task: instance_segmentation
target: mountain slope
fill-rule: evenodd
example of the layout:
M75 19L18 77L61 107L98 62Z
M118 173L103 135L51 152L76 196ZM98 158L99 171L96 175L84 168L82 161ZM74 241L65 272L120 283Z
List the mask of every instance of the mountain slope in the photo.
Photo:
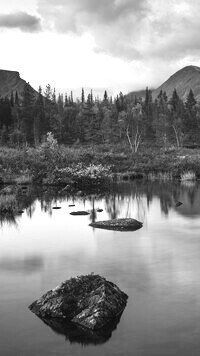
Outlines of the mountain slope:
M153 99L155 99L159 94L161 90L166 92L169 99L172 95L174 88L176 89L179 96L184 100L185 100L188 94L190 89L192 89L194 93L194 95L197 101L200 101L200 68L196 66L186 66L174 74L165 82L159 87L155 90L153 92Z
M6 96L10 97L12 90L15 95L16 90L18 92L18 96L21 97L22 97L24 91L24 87L26 83L26 81L20 78L20 76L19 72L15 71L5 70L0 70L0 96L2 97L6 97ZM33 88L33 92L36 94L37 93Z

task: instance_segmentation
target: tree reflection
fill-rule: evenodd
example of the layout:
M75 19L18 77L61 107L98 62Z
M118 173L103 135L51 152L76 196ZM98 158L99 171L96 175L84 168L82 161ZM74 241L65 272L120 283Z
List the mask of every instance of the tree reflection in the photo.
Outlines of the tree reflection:
M52 207L59 202L66 201L85 204L88 200L92 207L90 217L91 222L95 222L97 216L95 207L96 203L100 200L104 202L106 211L109 219L115 219L120 217L124 218L133 217L141 221L145 221L146 212L150 207L154 198L158 198L160 202L160 207L163 214L167 216L171 210L176 209L177 213L187 216L196 216L200 215L200 186L198 182L194 182L191 184L187 184L177 181L172 182L156 181L152 182L146 181L134 182L128 183L116 184L110 192L80 192L75 192L70 193L58 187L47 187L29 186L26 190L19 186L12 186L4 188L0 190L0 225L7 224L17 226L17 221L21 216L20 211L25 210L27 214L31 219L34 214L36 207L35 203L37 199L40 202L41 210L52 216ZM184 203L179 207L175 207L178 201Z

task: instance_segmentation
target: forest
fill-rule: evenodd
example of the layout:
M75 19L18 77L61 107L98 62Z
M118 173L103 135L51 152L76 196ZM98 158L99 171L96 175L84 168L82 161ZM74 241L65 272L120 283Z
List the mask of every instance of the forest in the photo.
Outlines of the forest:
M59 94L48 84L43 92L40 86L37 96L28 82L25 84L23 95L13 91L9 98L0 98L0 145L15 148L30 146L36 147L43 142L48 132L50 131L59 144L70 145L86 145L118 144L124 141L133 153L137 153L143 146L167 149L172 146L177 148L184 147L192 148L200 146L200 106L196 101L192 89L190 91L185 101L180 98L175 88L172 97L168 98L165 92L161 91L157 98L153 101L151 89L146 88L145 99L136 96L124 95L120 92L115 98L109 97L106 90L102 99L94 97L92 90L85 98L84 88L79 99L74 99L72 91L69 95Z

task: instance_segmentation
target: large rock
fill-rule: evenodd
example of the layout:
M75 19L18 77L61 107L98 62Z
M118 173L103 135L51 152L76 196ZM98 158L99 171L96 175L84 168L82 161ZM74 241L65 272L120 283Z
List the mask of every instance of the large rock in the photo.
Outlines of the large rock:
M103 221L99 221L91 223L90 226L97 228L112 230L121 231L134 231L141 228L143 226L142 222L129 218L125 218L127 219L114 219Z
M49 291L29 306L29 309L42 319L57 318L72 322L78 325L94 330L100 329L110 322L115 318L122 313L126 305L128 296L123 292L113 283L98 275L92 275L81 276L65 281L58 287Z

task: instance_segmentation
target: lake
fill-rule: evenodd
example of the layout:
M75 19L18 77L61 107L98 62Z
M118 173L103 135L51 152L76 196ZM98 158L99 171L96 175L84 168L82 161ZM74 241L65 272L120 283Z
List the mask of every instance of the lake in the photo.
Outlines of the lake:
M142 182L122 183L111 192L85 195L80 192L72 196L62 188L30 187L26 189L16 188L15 194L20 209L24 209L24 213L9 217L1 217L0 237L0 356L44 356L48 355L93 356L133 355L138 356L162 356L166 355L195 356L200 355L200 184L192 182L156 182L147 183ZM92 272L99 274L118 285L129 297L127 305L117 325L107 333L97 335L93 338L77 335L71 330L63 330L50 327L27 309L29 305L48 290L53 288L70 277ZM143 227L135 232L121 232L97 229L88 226L90 221L131 217L143 222ZM71 216L70 212L79 210L93 211L87 216ZM96 208L102 208L104 212L94 213ZM176 207L178 201L182 202L182 206ZM62 209L52 209L56 206ZM75 203L75 207L68 206Z

